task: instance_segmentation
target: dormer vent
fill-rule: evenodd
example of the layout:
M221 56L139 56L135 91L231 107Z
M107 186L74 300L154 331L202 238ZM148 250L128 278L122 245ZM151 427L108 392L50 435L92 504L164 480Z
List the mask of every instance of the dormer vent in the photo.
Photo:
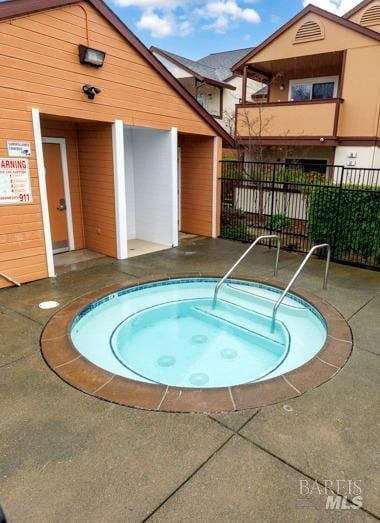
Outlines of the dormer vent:
M324 38L324 31L320 24L314 20L308 20L301 25L298 29L295 36L294 43L300 43L313 40L318 40Z
M371 26L380 24L380 4L378 5L374 5L365 10L361 18L360 23L361 25L366 26Z

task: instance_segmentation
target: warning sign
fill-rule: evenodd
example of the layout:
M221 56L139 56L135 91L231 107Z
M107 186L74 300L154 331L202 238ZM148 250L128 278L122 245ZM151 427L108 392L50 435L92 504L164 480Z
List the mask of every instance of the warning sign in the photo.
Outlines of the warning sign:
M8 155L11 157L30 157L31 155L31 143L29 142L17 141L7 141Z
M28 203L32 201L31 186L30 181L28 160L22 158L16 159L4 158L0 158L0 204L11 204Z

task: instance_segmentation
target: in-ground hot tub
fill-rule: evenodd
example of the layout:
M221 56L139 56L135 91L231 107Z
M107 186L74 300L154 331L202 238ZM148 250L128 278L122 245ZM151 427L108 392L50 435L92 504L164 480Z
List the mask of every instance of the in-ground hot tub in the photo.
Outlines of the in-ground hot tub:
M77 315L72 315L65 341L75 357L63 364L54 366L55 370L65 379L78 387L98 396L128 405L161 410L189 411L237 410L261 404L267 404L297 395L325 381L338 371L348 357L351 349L351 333L346 323L337 311L317 298L313 301L299 293L288 295L279 308L274 329L271 328L272 310L282 291L278 286L235 278L229 280L221 287L217 301L213 303L213 293L219 278L196 278L190 277L149 282L118 290L79 308ZM76 362L84 367L82 378L94 373L93 383L81 388L80 368L70 374L70 369ZM44 335L43 342L49 344L49 337ZM338 336L331 336L332 325ZM339 346L335 353L331 344Z

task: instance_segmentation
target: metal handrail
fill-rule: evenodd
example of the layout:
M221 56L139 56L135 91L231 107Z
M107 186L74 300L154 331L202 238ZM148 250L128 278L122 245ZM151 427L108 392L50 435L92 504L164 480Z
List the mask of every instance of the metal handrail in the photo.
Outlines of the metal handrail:
M281 248L280 240L278 235L264 235L258 237L249 247L218 283L215 288L213 300L213 307L215 307L216 302L218 293L221 286L225 281L231 274L235 269L245 258L257 243L263 239L267 239L272 238L277 240L277 250L274 269L274 274L276 277L278 270L279 259L280 253L280 246Z
M277 311L279 307L288 293L290 289L302 271L304 267L316 249L327 248L327 255L325 269L323 284L323 289L327 288L328 275L331 255L331 248L329 244L323 243L312 247L305 258L300 265L292 278L286 288L281 295L274 306L272 314L271 332L274 332Z
M2 272L0 272L0 276L2 277L11 283L17 286L21 286L21 284L9 276Z

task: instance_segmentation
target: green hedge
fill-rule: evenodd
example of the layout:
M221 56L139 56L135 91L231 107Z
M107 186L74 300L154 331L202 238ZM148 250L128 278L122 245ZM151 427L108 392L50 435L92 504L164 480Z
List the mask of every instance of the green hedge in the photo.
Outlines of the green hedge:
M309 234L314 243L326 242L333 246L335 257L362 257L366 263L370 258L374 258L375 263L379 263L380 251L380 188L364 187L359 190L349 186L343 186L340 195L338 188L326 187L314 187L310 193Z
M222 212L220 234L222 238L238 240L247 241L250 237L248 228L246 222L245 214L240 211L227 208Z

